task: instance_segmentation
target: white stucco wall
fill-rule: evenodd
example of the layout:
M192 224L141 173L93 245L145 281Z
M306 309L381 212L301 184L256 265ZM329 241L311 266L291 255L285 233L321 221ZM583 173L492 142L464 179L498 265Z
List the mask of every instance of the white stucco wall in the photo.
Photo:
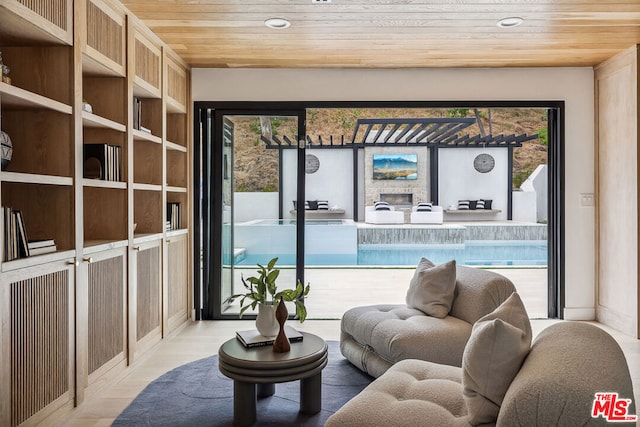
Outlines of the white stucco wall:
M233 201L234 205L234 223L238 223L260 219L278 219L279 215L278 204L279 198L277 192L235 192Z
M297 150L293 149L283 150L283 163L282 167L283 177L283 217L292 219L293 215L290 215L290 211L294 208L293 201L297 199Z
M508 148L444 148L438 150L438 195L439 205L446 209L452 206L456 208L459 200L474 200L483 199L492 200L492 209L501 210L501 212L489 218L495 220L506 220L508 216ZM474 158L483 153L491 155L495 161L494 169L487 173L480 173L474 167ZM487 219L480 217L476 219Z
M526 100L561 100L565 101L565 234L566 238L565 253L566 280L565 297L565 319L591 319L595 317L594 302L594 212L593 208L580 208L580 193L594 193L594 137L593 133L594 107L594 77L592 68L575 68L414 69L375 69L368 70L346 69L192 69L192 93L195 101L379 101Z
M328 200L330 208L337 207L346 211L344 217L345 218L353 219L353 151L346 149L337 149L333 150L321 149L308 149L307 153L315 155L318 159L320 164L318 171L312 174L306 174L306 196L307 200Z
M529 177L522 183L521 188L524 191L531 191L536 193L537 221L544 222L548 221L548 168L546 164L544 165L539 165Z
M512 206L513 210L512 215L512 220L517 221L535 223L537 222L536 193L532 191L512 191Z

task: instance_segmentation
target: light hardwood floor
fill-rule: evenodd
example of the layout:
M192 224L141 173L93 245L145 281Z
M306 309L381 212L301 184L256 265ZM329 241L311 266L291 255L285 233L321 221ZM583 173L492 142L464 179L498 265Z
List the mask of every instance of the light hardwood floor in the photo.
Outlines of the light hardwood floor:
M219 347L222 343L234 336L236 330L253 328L253 321L242 320L240 321L206 321L190 323L178 332L158 345L132 367L122 374L114 384L103 389L58 423L59 426L69 427L86 426L109 426L118 415L146 385L167 371L186 363L216 354ZM634 383L635 403L639 403L640 393L640 341L600 325L613 336L624 350ZM339 340L340 324L338 320L309 320L302 324L292 320L291 324L296 328L317 334L327 340ZM558 320L531 320L534 333L535 334Z

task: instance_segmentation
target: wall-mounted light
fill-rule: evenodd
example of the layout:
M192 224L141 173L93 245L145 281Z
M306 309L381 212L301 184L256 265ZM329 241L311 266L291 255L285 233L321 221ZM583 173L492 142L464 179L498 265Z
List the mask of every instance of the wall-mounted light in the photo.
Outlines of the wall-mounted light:
M264 23L266 27L273 29L285 29L290 27L291 23L287 20L283 18L269 18L271 19L267 19Z

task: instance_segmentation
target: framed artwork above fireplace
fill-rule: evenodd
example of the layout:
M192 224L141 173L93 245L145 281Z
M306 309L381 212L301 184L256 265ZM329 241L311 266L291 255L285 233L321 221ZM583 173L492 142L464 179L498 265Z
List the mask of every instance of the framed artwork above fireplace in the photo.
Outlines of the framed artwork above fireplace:
M373 180L415 180L418 179L417 154L373 154Z

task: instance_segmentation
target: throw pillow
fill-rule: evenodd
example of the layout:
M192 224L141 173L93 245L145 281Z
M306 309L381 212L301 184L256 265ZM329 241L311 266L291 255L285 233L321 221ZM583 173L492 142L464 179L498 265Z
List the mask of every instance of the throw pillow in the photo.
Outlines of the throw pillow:
M431 212L432 210L432 203L422 202L420 203L419 203L416 209L417 212Z
M454 260L439 265L435 265L426 258L422 258L418 264L408 290L406 297L406 302L407 306L417 309L428 315L439 318L445 318L450 311L453 301L456 282L456 261Z
M481 210L485 209L484 208L484 200L478 200L476 204L476 209Z
M470 424L475 425L496 422L501 405L508 388L518 372L530 349L532 334L529 318L525 308L518 294L514 293L492 312L479 319L473 326L471 336L463 352L462 371L462 381L464 397L468 410Z
M317 210L318 208L318 203L315 199L314 201L307 201L309 208L307 209L312 210Z
M381 206L390 206L388 202L378 201L379 202L374 202L374 206L376 207Z
M324 200L318 200L317 202L317 206L318 210L327 210L329 209L329 205L328 201Z
M376 205L375 208L376 211L390 211L391 209L392 208L388 205L380 204L381 205Z
M484 205L484 209L491 210L492 208L492 200L490 199L483 199Z
M470 206L469 200L459 200L457 209L460 210L469 210L469 204Z
M477 206L477 200L469 200L469 209L472 210L476 210Z

